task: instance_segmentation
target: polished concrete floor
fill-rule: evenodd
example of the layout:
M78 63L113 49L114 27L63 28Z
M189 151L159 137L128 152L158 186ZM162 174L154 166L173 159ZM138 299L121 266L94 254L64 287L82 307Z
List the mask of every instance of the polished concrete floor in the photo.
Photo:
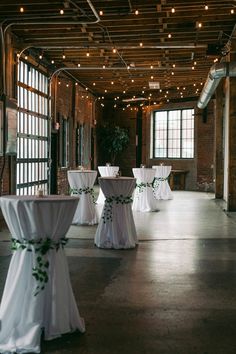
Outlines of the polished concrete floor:
M236 352L236 213L225 213L214 199L214 195L205 193L175 191L173 200L159 202L158 211L150 213L133 213L139 240L139 244L135 250L107 250L95 248L93 240L96 226L71 226L67 235L70 239L66 247L72 285L80 313L85 318L86 330L84 334L74 333L49 342L42 341L42 353L60 354L64 353L83 354L232 354ZM8 230L1 230L0 235L0 293L2 291L10 258Z

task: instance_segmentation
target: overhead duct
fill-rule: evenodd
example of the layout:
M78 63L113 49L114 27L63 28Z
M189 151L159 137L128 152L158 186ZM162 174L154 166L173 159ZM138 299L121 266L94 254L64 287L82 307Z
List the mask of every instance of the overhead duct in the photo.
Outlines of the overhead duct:
M209 72L207 79L203 88L201 94L197 103L197 107L201 109L205 108L207 105L212 96L216 89L222 77L236 77L236 62L223 62L221 63L217 63L212 66Z

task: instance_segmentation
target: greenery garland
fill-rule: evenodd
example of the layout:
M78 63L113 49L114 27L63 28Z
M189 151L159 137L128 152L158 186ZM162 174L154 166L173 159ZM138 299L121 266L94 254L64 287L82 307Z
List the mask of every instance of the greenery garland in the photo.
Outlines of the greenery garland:
M133 202L133 200L131 196L124 196L121 194L118 196L111 196L106 198L104 206L102 220L103 218L103 223L105 223L108 221L112 222L112 212L113 204L128 204Z
M159 186L160 182L168 180L168 177L155 177L152 183L152 187L155 188L157 188Z
M86 187L82 188L78 188L80 189L75 188L71 188L69 193L82 195L83 193L86 194L90 194L92 197L93 202L95 205L96 201L94 191L94 189L89 187Z
M141 193L144 191L144 188L149 187L153 188L153 181L152 183L146 182L148 183L140 182L142 183L137 183L136 186L137 189L138 187L138 192Z
M11 242L11 249L14 251L22 250L26 249L28 252L32 252L32 248L34 248L36 255L36 266L31 269L33 270L32 275L38 284L35 291L34 296L36 296L40 291L44 290L45 286L48 281L48 274L49 262L45 257L49 250L54 249L58 251L61 246L64 247L69 240L65 238L60 239L56 242L49 238L36 240L28 240L24 239L21 241L12 237Z

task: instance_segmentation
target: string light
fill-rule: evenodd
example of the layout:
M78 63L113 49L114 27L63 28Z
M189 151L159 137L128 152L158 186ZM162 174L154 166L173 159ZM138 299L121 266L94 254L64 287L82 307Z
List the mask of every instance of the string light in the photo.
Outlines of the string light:
M198 28L202 28L202 23L198 21L196 23L196 27Z

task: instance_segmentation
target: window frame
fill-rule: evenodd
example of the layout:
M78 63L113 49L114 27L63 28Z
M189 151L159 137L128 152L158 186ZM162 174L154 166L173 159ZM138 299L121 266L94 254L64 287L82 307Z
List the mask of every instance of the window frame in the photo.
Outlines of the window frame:
M175 159L180 160L186 159L189 160L194 159L195 155L195 126L194 113L194 109L193 107L189 107L187 108L179 108L167 109L157 110L153 111L152 118L151 131L152 139L151 144L152 158L155 159L164 159L171 160ZM169 135L171 130L169 126L169 118L170 112L174 112L172 111L180 111L180 132L179 143L180 157L176 156L170 157L169 154ZM155 136L156 120L156 113L160 113L161 112L166 112L167 116L166 121L167 119L166 126L166 136L165 140L166 144L165 151L165 156L156 156L155 153L156 146L155 144L158 139L157 140ZM185 111L192 111L192 141L192 156L190 157L183 157L183 122L184 118L183 117L183 112Z

